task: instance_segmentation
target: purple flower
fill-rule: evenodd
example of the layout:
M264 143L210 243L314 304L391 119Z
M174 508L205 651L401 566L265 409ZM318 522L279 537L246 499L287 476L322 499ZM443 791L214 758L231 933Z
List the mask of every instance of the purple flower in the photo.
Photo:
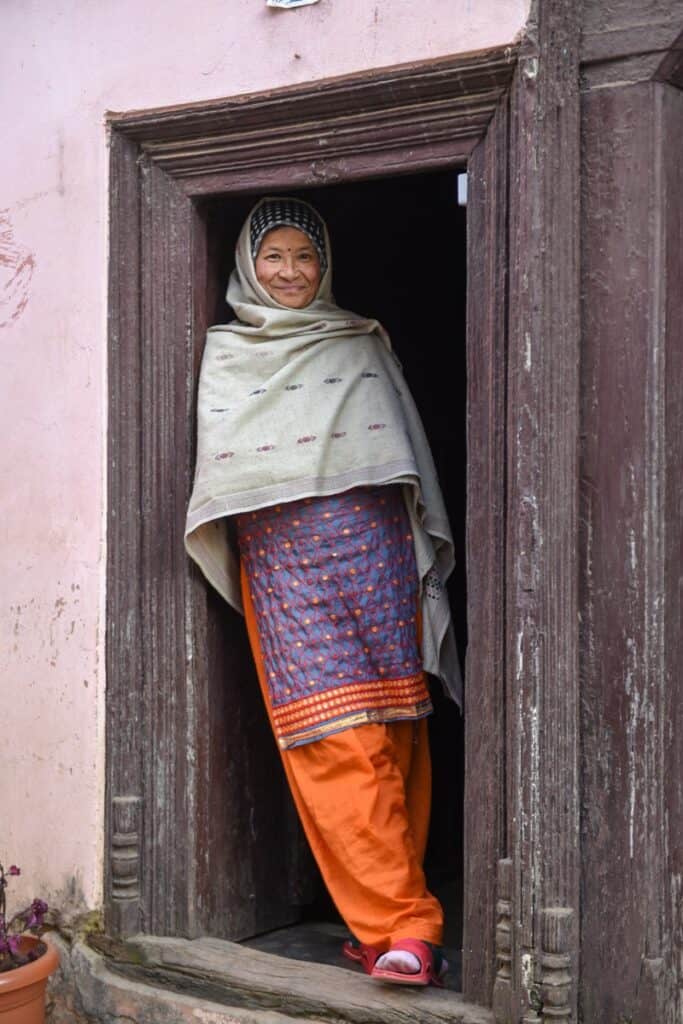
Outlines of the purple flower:
M43 918L48 909L47 903L39 899L34 899L26 913L26 929L33 929L41 927L43 923Z
M43 924L43 919L48 909L47 903L35 897L29 906L9 917L6 912L6 897L5 893L9 876L18 876L22 873L17 865L11 865L6 871L0 863L0 971L10 970L41 955L41 951L27 951L22 948L22 934L28 931L36 932Z

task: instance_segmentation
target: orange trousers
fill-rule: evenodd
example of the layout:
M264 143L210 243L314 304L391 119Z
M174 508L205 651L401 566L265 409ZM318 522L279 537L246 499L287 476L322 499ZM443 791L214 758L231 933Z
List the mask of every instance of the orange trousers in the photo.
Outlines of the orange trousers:
M285 771L304 831L327 887L349 930L362 942L384 951L401 938L413 938L437 944L442 943L443 913L439 902L428 892L422 867L429 823L431 787L431 767L426 719L420 721L361 725L296 748L281 751ZM249 638L265 703L270 716L270 702L261 650L258 626L245 572L242 567L242 593Z

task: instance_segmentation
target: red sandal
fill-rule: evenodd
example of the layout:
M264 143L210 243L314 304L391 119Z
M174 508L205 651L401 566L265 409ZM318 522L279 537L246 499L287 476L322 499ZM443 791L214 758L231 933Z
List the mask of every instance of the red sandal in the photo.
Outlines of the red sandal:
M448 970L448 966L439 948L422 941L414 939L405 939L397 942L392 946L389 952L402 951L413 954L418 960L421 968L416 972L408 973L379 968L373 965L372 969L368 972L373 979L398 984L421 986L427 986L431 984L439 987L443 987L443 979Z
M365 944L354 938L344 941L342 948L342 952L345 957L355 963L359 964L367 974L371 974L376 961L382 954L373 947Z

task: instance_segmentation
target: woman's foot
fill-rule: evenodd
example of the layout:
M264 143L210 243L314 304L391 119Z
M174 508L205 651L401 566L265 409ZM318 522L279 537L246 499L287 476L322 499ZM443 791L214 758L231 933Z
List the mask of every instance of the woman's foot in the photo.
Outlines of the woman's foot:
M441 985L448 969L448 964L443 955L440 947L419 940L408 939L397 942L388 952L378 957L370 973L373 978L390 982L425 986L430 984Z
M390 950L382 955L377 961L376 967L382 970L394 971L407 974L414 974L420 971L420 961L416 955L407 951L399 950Z

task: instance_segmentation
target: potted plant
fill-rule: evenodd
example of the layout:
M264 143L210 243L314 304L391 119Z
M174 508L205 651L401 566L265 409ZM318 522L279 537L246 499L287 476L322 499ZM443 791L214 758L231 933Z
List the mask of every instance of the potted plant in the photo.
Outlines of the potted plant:
M45 1017L45 991L48 978L58 965L59 957L54 947L42 941L39 934L48 908L46 902L35 898L29 906L8 918L6 908L6 891L9 877L20 875L20 869L15 865L10 866L6 873L0 862L0 1024L43 1024Z

